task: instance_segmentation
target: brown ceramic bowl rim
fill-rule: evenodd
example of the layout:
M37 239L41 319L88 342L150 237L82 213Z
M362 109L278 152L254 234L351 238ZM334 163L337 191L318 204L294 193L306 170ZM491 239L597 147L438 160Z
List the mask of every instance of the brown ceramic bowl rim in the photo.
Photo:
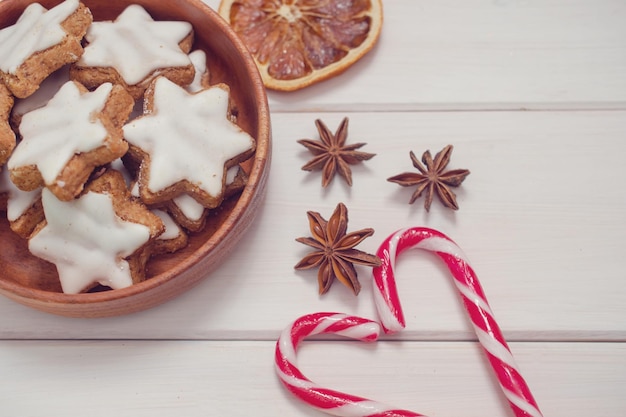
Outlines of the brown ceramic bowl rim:
M235 33L225 20L206 4L200 0L183 0L199 12L207 14L212 21L229 40L243 60L245 65L247 74L253 78L254 96L258 104L258 131L257 144L252 166L248 181L237 202L227 218L233 220L229 228L219 227L213 235L185 259L165 272L128 287L121 289L90 293L68 294L26 287L13 281L0 280L0 290L11 293L19 298L35 300L57 304L98 304L128 298L153 289L175 278L188 269L196 265L209 253L217 249L236 224L241 220L255 194L264 191L267 175L264 170L271 152L271 140L269 107L267 101L266 92L256 65L246 46ZM12 0L2 0L0 4L0 10L4 2L8 3ZM258 140L263 137L267 140Z

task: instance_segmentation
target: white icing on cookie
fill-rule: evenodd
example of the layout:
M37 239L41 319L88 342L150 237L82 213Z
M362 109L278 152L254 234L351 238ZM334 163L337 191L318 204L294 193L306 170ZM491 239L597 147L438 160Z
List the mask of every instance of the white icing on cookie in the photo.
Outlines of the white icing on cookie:
M139 198L140 196L139 186L138 182L134 182L136 183L132 184L131 191L130 189L131 196Z
M224 184L228 185L232 184L235 180L238 173L239 173L240 167L238 165L230 167L227 171L226 179Z
M178 67L185 67L190 65L190 60L186 53L180 49L179 43L191 33L192 27L190 23L177 21L154 21L144 8L138 5L130 5L112 22L93 22L89 28L85 37L89 44L84 48L84 52L76 65L80 67L111 67L115 68L128 85L136 85L155 71L163 68Z
M130 173L124 164L121 158L118 158L110 163L110 168L121 173L124 179L127 186L128 187L132 184L133 180L133 179Z
M7 208L7 219L12 222L17 220L41 197L41 188L31 191L22 191L15 186L10 179L9 170L4 167L0 167L0 194L4 193L8 193Z
M42 199L47 225L29 240L29 249L35 255L56 265L63 291L72 294L78 293L96 283L116 289L123 288L133 284L128 263L125 259L147 242L150 236L149 228L143 225L124 221L116 216L110 195L88 192L79 198L68 202L60 202L49 190L43 189Z
M58 92L45 106L25 114L20 124L19 129L23 139L15 149L7 164L10 169L31 165L37 166L46 184L53 184L55 180L69 160L77 153L91 151L103 145L104 141L107 136L107 131L95 114L102 110L112 89L112 84L108 83L103 84L94 91L82 94L75 83L70 81L64 84Z
M157 239L162 240L171 240L176 238L180 235L181 231L180 227L176 223L168 213L162 210L155 209L151 211L158 216L162 221L165 226L165 230L162 234L157 237Z
M31 111L45 106L54 95L58 92L62 85L63 85L70 80L69 73L69 65L66 65L53 73L44 80L37 91L28 97L22 99L16 98L14 106L12 110L12 114L21 116Z
M171 200L173 203L188 220L195 222L201 220L206 209L192 197L187 194L183 194ZM237 165L227 169L226 185L232 184L235 179L240 167ZM137 197L138 195L138 188L137 190Z
M206 57L206 53L202 50L199 49L194 51L189 54L189 57L194 67L195 71L194 79L191 84L186 87L186 90L191 93L195 93L202 90L206 88L203 84L203 80L206 76L207 70Z
M184 180L191 182L212 196L220 196L223 190L225 169L226 162L253 148L254 142L252 137L227 118L229 95L228 91L218 86L213 87L195 94L188 93L184 89L165 78L161 77L155 82L153 111L124 125L124 135L127 141L150 155L150 170L148 188L151 192L157 192Z
M192 197L187 194L182 194L172 200L184 216L191 221L196 222L200 220L205 212L205 208Z
M37 3L33 3L26 8L16 23L0 31L0 69L6 73L15 74L19 66L23 64L29 56L37 52L43 51L57 44L61 43L67 34L60 25L65 20L76 11L79 5L79 0L67 0L49 10Z

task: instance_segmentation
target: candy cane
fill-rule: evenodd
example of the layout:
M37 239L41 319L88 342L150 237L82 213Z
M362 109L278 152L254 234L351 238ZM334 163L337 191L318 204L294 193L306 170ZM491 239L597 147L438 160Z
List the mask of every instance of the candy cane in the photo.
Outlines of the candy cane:
M283 385L295 396L309 405L319 410L332 415L350 417L418 417L423 415L409 411L396 408L360 397L336 391L322 387L312 382L301 373L296 364L296 353L298 345L305 337L320 334L336 334L367 342L376 341L380 332L380 327L378 323L364 318L337 313L316 313L300 317L283 331L276 345L275 358L276 370Z
M394 270L396 257L405 250L411 248L420 248L434 253L444 261L451 273L466 310L473 325L475 332L498 379L500 386L516 417L543 417L526 383L516 365L512 354L493 315L477 277L460 248L449 238L438 231L426 228L415 227L398 231L387 238L380 247L377 254L382 260L381 266L373 269L374 281L373 291L374 299L382 326L386 333L392 333L405 328L405 322L395 282Z

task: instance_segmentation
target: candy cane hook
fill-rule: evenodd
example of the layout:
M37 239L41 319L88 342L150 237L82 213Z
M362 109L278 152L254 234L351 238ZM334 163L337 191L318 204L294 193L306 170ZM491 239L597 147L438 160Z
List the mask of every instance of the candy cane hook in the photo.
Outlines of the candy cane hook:
M316 313L300 317L283 331L276 345L275 356L276 371L283 385L296 397L316 409L335 416L350 417L419 417L423 415L409 411L399 409L360 397L322 387L312 382L301 373L297 366L296 353L299 343L306 337L321 334L336 334L363 341L369 342L377 340L380 330L379 324L368 319L337 313Z
M515 362L512 354L494 317L477 277L462 251L450 238L433 229L415 227L398 231L387 238L380 247L377 254L382 260L381 266L373 269L374 283L373 289L374 299L381 323L386 333L398 332L406 326L395 282L395 259L406 249L417 248L433 252L444 261L451 273L455 284L479 341L497 378L501 388L509 403L516 417L543 417Z

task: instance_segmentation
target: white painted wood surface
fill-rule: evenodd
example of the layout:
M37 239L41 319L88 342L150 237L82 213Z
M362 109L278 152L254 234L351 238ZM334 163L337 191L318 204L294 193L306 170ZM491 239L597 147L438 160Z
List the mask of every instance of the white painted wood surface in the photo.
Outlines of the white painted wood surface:
M25 416L108 417L179 416L192 417L221 416L324 416L294 399L283 389L273 371L274 343L266 341L216 342L162 341L157 343L146 341L75 341L27 342L0 342L0 365L5 382L0 393L0 411L3 416ZM302 371L314 382L431 416L453 416L474 417L510 415L506 401L494 385L478 346L468 342L418 342L406 343L384 342L368 345L355 342L305 342L300 351L299 363ZM511 347L546 416L563 415L609 417L622 415L626 407L622 389L626 384L626 351L623 346L609 343L512 343Z
M256 222L236 251L220 268L193 290L162 306L130 316L92 320L60 318L35 311L0 298L0 416L103 416L322 415L295 401L280 387L273 371L273 347L281 329L300 315L320 311L338 311L374 318L369 269L359 268L363 289L357 298L337 282L324 297L318 297L315 271L295 272L292 267L308 250L293 239L309 235L305 211L316 210L327 218L340 200L349 207L349 230L372 226L377 232L359 247L373 253L384 237L400 228L419 225L434 227L449 235L463 248L477 272L495 314L545 415L574 417L623 415L626 410L626 275L622 261L626 243L626 191L623 168L626 157L626 0L457 0L437 1L385 0L385 23L380 43L372 53L340 77L297 93L270 93L274 139L274 154L266 202ZM429 254L413 252L401 256L396 273L408 323L406 331L371 346L337 340L307 343L302 350L301 367L315 381L433 416L511 415L478 349L443 265ZM385 181L389 176L412 169L408 152L437 151L447 144L455 145L450 168L470 168L471 174L458 190L460 210L452 214L436 202L427 214L420 200L409 206L411 191ZM299 170L310 156L295 140L318 137L313 120L321 117L333 131L344 116L350 117L349 141L369 143L362 149L378 156L354 169L352 189L337 179L324 191L318 174Z
M626 98L626 52L623 47L626 36L626 5L624 0L455 0L436 1L417 0L384 0L385 21L380 41L372 53L342 76L316 88L292 94L277 94L271 98L274 109L283 111L352 110L379 110L486 109L621 108Z

